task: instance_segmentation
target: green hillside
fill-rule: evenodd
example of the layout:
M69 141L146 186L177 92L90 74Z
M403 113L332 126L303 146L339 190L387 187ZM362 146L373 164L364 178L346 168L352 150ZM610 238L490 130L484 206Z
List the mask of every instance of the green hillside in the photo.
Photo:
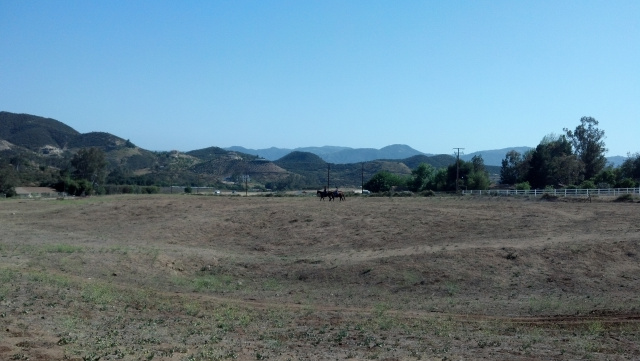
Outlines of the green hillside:
M275 164L288 171L302 176L306 183L317 188L323 188L329 180L329 188L337 187L341 188L348 187L361 187L363 176L365 181L378 172L384 170L397 174L406 175L411 174L411 169L400 161L374 161L361 163L339 164L327 163L318 156L312 153L295 151L274 162Z
M52 185L72 171L71 160L77 151L88 148L99 148L104 152L107 163L107 184L164 185L176 184L198 186L212 185L223 187L242 180L247 174L255 185L274 189L303 188L313 188L320 189L324 186L346 188L357 188L381 170L400 175L408 175L421 163L430 164L436 168L445 167L455 162L455 157L447 155L426 156L416 155L405 159L379 160L354 163L329 163L314 153L303 151L294 151L273 162L257 156L236 151L229 151L215 146L182 153L177 151L165 152L153 152L138 147L128 140L106 132L93 132L82 134L61 122L53 119L24 114L0 112L0 139L2 147L0 151L0 182L5 189L9 183L17 185Z
M56 147L63 148L80 133L65 124L54 119L41 117L27 114L18 114L0 111L0 138L22 147L36 151L47 145Z
M79 134L77 135L68 142L67 147L70 148L80 148L97 147L107 151L113 150L127 145L127 141L121 138L106 132L89 132L91 133Z
M208 161L213 160L222 157L226 157L234 152L228 151L218 147L212 146L214 147L210 147L196 150L189 151L185 153L185 154L201 159L199 160ZM251 159L257 158L256 156L246 155Z
M450 155L443 154L439 155L430 156L422 155L417 155L401 160L409 168L413 169L417 168L420 164L425 163L430 165L436 168L443 168L455 163L456 158Z

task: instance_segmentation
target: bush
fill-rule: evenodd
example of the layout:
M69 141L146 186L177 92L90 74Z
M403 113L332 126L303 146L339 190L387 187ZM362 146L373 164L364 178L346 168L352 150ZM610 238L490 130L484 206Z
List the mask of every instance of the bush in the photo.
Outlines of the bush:
M626 193L628 194L623 194L617 197L614 201L615 202L634 202L634 198L632 194Z
M397 186L403 186L406 184L406 180L402 177L384 170L375 174L364 186L367 189L375 193L389 191L392 187Z
M531 187L528 181L526 181L524 182L515 184L516 191L517 190L530 190L531 188Z
M143 187L142 190L144 193L151 194L155 194L159 193L159 188L155 186L146 186L148 187Z
M191 186L187 186L186 188L185 186L184 192L189 194L192 193L192 189Z
M590 180L584 180L579 186L579 188L584 189L595 189L597 188L594 182Z
M621 180L617 185L618 188L632 188L636 187L636 183L633 179L629 178L625 178Z
M554 201L558 199L558 196L547 193L545 193L541 196L541 200Z
M425 190L421 192L420 191L419 195L425 197L431 197L436 195L436 193L432 190Z
M88 195L92 193L92 186L90 182L86 180L82 179L77 181L69 178L66 178L59 181L55 186L56 190L60 192L65 192L68 194L78 196L84 195Z
M4 188L0 193L4 193L5 197L13 197L17 195L17 194L14 187L12 186L11 186Z

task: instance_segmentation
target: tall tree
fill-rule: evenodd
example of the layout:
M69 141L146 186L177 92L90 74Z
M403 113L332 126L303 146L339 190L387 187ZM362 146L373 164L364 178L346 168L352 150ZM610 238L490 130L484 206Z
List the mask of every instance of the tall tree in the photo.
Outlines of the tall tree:
M71 161L71 165L76 169L73 174L75 179L82 179L90 181L93 184L102 182L106 175L107 162L105 158L105 154L100 148L83 148L76 153Z
M623 178L627 178L631 179L635 181L640 181L640 153L636 153L634 154L628 154L627 158L620 167L621 177Z
M566 128L563 129L572 145L576 155L584 164L584 175L585 179L591 179L606 167L606 159L605 154L607 151L604 144L605 132L597 127L599 123L595 118L585 116L580 119L580 124L572 131Z
M390 190L394 186L402 186L406 184L406 179L398 175L392 173L388 171L383 170L378 172L370 179L364 185L365 188L375 193L380 192L385 192Z
M15 186L19 184L19 178L16 171L12 166L12 164L1 162L0 158L0 195L4 195L10 197L15 195Z
M444 185L441 185L441 179L437 173L435 179L439 190L451 191L456 190L456 184L464 189L471 190L480 190L489 189L490 181L488 172L485 170L484 161L481 156L476 156L470 161L457 160L457 164L455 163L447 167L446 177L446 181Z
M474 155L472 158L471 162L473 166L473 171L476 172L484 172L486 171L484 161L481 155Z
M434 167L430 165L425 163L421 163L416 169L412 170L412 174L407 183L409 190L417 192L429 189L435 189L434 177L436 172Z
M576 169L579 175L583 169L583 165L572 152L571 145L564 135L559 136L551 134L544 137L533 153L529 162L529 167L528 174L526 179L533 188L544 188L547 186L557 186L577 183L581 181L581 177L576 177Z
M505 157L502 161L501 171L500 172L500 182L503 184L514 184L520 181L520 176L519 172L520 168L519 165L522 161L522 157L520 153L514 150L510 150L510 151L506 153Z

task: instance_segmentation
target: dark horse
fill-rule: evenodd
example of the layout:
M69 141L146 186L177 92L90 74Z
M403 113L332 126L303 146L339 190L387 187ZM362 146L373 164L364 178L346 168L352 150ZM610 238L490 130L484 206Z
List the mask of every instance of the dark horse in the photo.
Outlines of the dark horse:
M317 190L317 196L321 198L320 201L324 200L325 197L329 197L329 200L331 200L330 192L324 191Z
M329 192L329 200L331 201L336 198L339 198L341 202L342 201L346 199L346 198L343 192L341 191L336 191L332 192Z

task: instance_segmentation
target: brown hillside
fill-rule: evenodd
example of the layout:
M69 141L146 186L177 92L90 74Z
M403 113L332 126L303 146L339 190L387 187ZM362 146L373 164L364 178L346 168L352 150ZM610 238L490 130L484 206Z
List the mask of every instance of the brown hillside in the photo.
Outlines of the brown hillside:
M275 179L286 176L288 172L269 161L261 160L246 161L232 155L218 157L215 159L197 164L191 168L195 173L211 175L222 178L233 176L248 175L256 179Z

